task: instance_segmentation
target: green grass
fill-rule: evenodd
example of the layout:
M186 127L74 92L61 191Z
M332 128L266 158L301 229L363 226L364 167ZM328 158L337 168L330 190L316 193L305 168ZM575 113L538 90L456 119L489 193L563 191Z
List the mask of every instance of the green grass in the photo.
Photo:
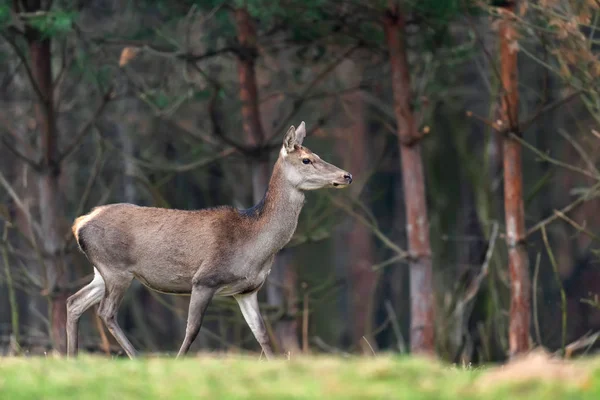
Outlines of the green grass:
M345 359L330 357L301 357L290 360L259 361L255 358L198 356L182 360L170 358L151 358L134 360L81 356L76 360L53 358L0 358L0 399L185 399L189 398L216 399L359 399L482 399L600 399L600 360L581 361L557 371L557 375L549 376L547 364L531 364L516 371L503 371L509 374L509 380L503 380L499 368L462 369L418 358L383 356ZM518 380L526 375L523 371L530 373L536 371L545 378Z

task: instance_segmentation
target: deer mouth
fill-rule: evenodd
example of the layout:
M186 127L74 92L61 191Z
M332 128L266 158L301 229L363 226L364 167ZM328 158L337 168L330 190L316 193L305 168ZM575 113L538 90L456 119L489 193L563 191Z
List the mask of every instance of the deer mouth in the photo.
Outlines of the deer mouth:
M346 187L351 183L347 182L333 182L332 185L334 188L338 188L340 189Z

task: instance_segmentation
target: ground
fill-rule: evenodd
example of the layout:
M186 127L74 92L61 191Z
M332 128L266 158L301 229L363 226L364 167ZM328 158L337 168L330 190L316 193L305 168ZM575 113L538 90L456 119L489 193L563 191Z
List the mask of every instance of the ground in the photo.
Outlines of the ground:
M133 360L86 356L73 360L50 357L29 358L25 357L0 358L0 398L7 399L181 399L192 398L223 399L412 399L507 399L512 398L535 399L600 399L600 358L588 358L566 363L536 355L508 366L483 368L446 365L435 361L412 357L386 356L346 358L336 357L293 357L289 360L258 361L256 357L220 357L201 355L181 360L159 357Z

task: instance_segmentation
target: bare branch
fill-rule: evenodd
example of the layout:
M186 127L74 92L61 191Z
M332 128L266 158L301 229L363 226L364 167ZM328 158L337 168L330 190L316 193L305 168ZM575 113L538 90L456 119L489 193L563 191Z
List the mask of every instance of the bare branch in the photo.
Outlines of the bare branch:
M600 332L596 332L596 333L592 335L586 334L581 338L573 342L566 346L564 357L566 358L570 358L574 352L580 349L585 348L589 349L590 347L594 345L597 340L600 336Z
M34 170L39 171L40 167L40 163L33 160L21 152L16 148L7 140L6 135L0 135L0 140L5 147L18 158L20 159L33 168Z
M492 228L492 232L489 239L488 248L480 272L475 279L474 279L466 293L466 294L462 301L467 302L474 298L478 291L484 278L488 275L489 270L489 266L493 252L495 247L495 243L498 236L498 223L494 220Z
M492 68L492 70L498 81L501 81L501 75L499 70L492 56L486 47L478 31L470 17L470 12L469 14L465 8L465 11L466 18L470 27L481 47L483 52Z
M213 155L187 164L177 165L161 164L154 162L145 161L125 153L122 149L120 149L101 135L104 141L104 142L114 149L122 153L124 157L143 167L154 170L172 172L185 172L206 166L214 162L227 157L237 152L237 150L233 148L227 148Z
M223 158L225 158L235 153L237 149L228 148L212 156L201 159L187 164L179 165L159 165L152 163L148 163L138 159L133 160L137 163L150 169L157 170L176 172L184 172L207 166L208 165Z
M93 116L90 119L79 131L74 137L73 139L57 157L57 164L59 164L71 155L78 146L87 133L91 130L90 129L96 122L102 113L104 109L108 103L113 97L112 86L103 96L101 102Z
M572 136L562 129L559 129L558 132L564 139L568 141L577 152L581 158L587 165L590 171L593 171L596 175L600 177L600 171L596 167L594 162L589 155L577 141Z
M572 171L576 172L593 179L597 181L600 180L600 176L590 172L578 167L571 165L551 157L547 154L541 151L527 142L519 136L513 133L509 133L510 137L515 140L528 149L533 152L545 161Z
M567 96L552 103L544 107L539 110L533 115L529 117L523 122L520 124L519 129L521 132L525 132L532 124L545 114L567 103L577 97L582 93L582 90L576 90L576 91Z
M97 155L91 170L88 181L84 190L80 197L79 203L76 210L75 215L80 216L88 200L93 186L101 170L104 163L103 150L103 146L99 143L97 150ZM66 235L65 240L65 249L68 249L71 245L74 238L73 233L71 229L69 229Z
M212 126L213 135L217 137L227 144L231 146L239 151L243 154L248 154L250 151L250 149L243 145L236 142L225 135L219 121L218 111L217 108L218 94L220 87L216 86L211 97L208 107L208 111Z
M34 77L25 55L19 48L17 44L10 37L4 33L0 33L5 40L11 47L23 64L25 68L28 77L31 85L41 101L46 101L45 97L41 91Z
M583 203L591 199L597 190L600 189L600 183L597 183L577 199L568 205L564 207L560 211L556 211L553 215L539 222L528 230L525 237L526 238L550 223L559 218L559 214L564 214L574 209Z
M163 57L167 57L179 59L189 62L197 62L221 55L228 54L235 54L240 50L234 46L227 46L219 49L209 50L201 54L196 54L175 50L171 46L158 45L139 40L109 39L103 39L100 38L91 40L97 44L101 44L132 47L147 51L152 54Z
M30 234L32 235L35 241L35 235L33 231L34 229L37 233L41 233L41 228L34 222L28 209L22 201L10 183L6 179L3 173L0 170L0 185L4 187L4 188L20 210L25 215L31 230Z
M588 236L592 239L600 243L600 237L596 235L592 232L588 230L584 227L565 215L563 212L556 210L553 213L574 227L579 232L583 233Z
M345 204L342 200L331 195L327 194L331 199L334 204L357 220L362 224L368 227L373 233L384 245L392 250L397 253L398 257L398 261L410 259L412 257L409 253L398 246L383 233L376 225L372 223L366 218L359 213L353 210L352 206Z
M472 111L466 111L466 116L471 118L475 118L489 127L490 127L496 131L501 131L500 124L501 126L502 121L495 122L486 118L473 113Z
M282 119L282 123L274 130L270 137L267 138L266 143L268 143L282 132L296 114L307 99L310 93L319 82L321 81L354 51L360 46L354 45L348 48L331 63L320 72L302 92L298 99L294 103L293 109L286 117Z

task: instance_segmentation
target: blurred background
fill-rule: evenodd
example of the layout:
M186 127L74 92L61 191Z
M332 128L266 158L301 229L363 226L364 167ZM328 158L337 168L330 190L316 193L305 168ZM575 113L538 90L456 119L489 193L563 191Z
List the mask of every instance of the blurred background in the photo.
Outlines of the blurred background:
M246 209L261 200L286 129L305 120L308 133L304 145L355 176L348 190L310 192L293 241L280 253L259 298L269 331L278 351L346 354L407 353L423 325L433 328L436 355L451 362L477 363L503 361L509 353L511 280L505 209L506 169L516 169L511 179L522 179L523 222L516 245L525 249L525 286L529 342L554 351L592 351L600 326L600 274L596 251L599 232L600 99L598 49L598 3L592 0L486 1L448 0L395 1L319 0L245 1L1 0L0 5L0 354L39 354L65 351L66 298L90 281L93 269L72 238L72 220L99 205L120 202L188 210L225 204ZM189 297L153 293L135 280L126 295L117 318L137 350L155 353L176 353L184 337ZM192 351L257 352L259 347L233 299L214 298ZM95 306L81 318L80 351L124 354L95 314ZM522 151L522 168L503 152L509 140ZM408 225L429 236L412 245ZM504 91L511 78L519 91ZM505 110L518 109L518 117Z

